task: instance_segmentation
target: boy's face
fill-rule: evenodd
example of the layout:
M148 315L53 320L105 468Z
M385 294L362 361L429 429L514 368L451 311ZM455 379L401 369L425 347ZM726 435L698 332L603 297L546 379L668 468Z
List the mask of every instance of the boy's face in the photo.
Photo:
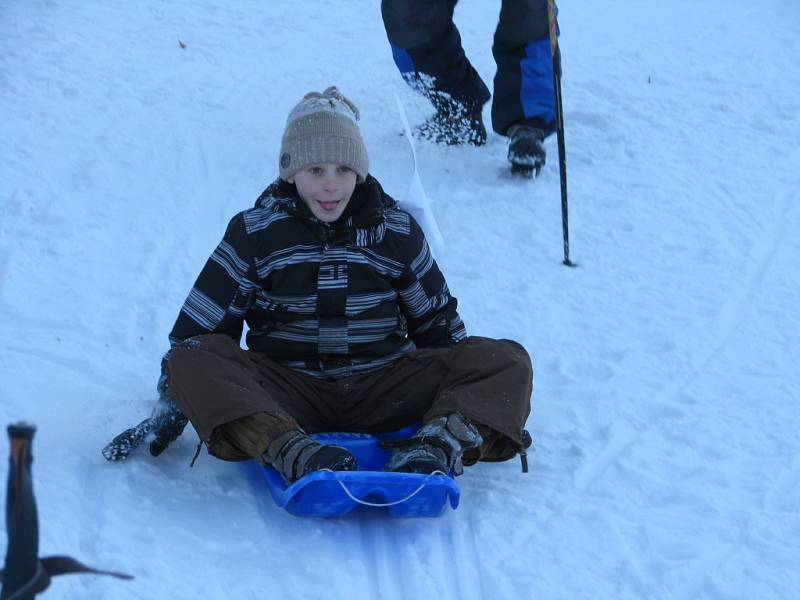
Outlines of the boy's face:
M308 167L297 173L289 179L289 183L294 183L302 200L307 204L313 215L323 222L333 222L342 215L351 197L355 187L357 178L356 173L347 167L328 163Z

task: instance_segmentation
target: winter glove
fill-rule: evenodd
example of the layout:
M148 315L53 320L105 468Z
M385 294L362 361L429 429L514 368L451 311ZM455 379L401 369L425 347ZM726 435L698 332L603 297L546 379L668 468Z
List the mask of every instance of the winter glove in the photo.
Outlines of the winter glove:
M174 403L165 396L162 396L157 404L150 418L151 426L151 431L154 435L154 439L150 444L149 449L152 456L159 456L166 448L170 444L178 438L182 433L188 422L187 418L178 408Z
M127 459L129 454L138 447L147 439L151 440L149 448L151 455L158 456L174 441L180 436L189 421L178 408L169 396L166 372L166 367L171 351L166 352L161 361L161 373L157 385L159 398L150 416L142 421L136 426L122 432L103 448L102 453L105 458L110 461L121 461Z
M520 122L510 127L508 131L509 142L508 153L508 159L511 164L511 174L526 177L538 176L546 161L546 154L542 143L544 139L544 132L540 129Z
M129 454L144 442L150 436L152 440L149 447L151 455L156 456L160 455L166 447L180 436L188 422L186 417L166 395L161 395L150 417L144 420L137 425L122 432L103 448L102 453L105 458L110 461L119 461L127 459Z

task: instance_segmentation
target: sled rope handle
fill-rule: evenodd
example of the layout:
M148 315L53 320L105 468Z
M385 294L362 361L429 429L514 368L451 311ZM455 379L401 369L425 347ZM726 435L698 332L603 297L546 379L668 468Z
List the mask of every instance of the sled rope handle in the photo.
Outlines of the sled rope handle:
M365 506L381 508L394 506L406 502L412 498L425 488L430 478L436 475L443 475L447 476L447 474L439 470L435 470L429 474L423 482L414 491L404 498L392 502L384 503L375 503L362 500L354 496L341 479L336 480L339 484L347 496L352 500L357 503ZM332 469L319 469L323 471L334 472Z

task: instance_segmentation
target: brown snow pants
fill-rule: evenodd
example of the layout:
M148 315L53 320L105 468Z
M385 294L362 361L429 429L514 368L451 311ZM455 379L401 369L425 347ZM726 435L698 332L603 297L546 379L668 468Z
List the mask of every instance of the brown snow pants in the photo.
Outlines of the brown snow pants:
M190 420L212 455L227 460L259 458L266 450L270 441L286 431L300 428L307 432L340 431L371 433L387 432L457 411L474 422L485 439L477 460L508 460L521 449L523 428L529 414L533 375L530 358L522 346L513 341L471 337L453 347L418 350L380 370L336 380L318 379L281 366L262 354L241 349L236 341L225 335L212 334L192 338L190 343L173 349L167 364L167 373L170 396Z

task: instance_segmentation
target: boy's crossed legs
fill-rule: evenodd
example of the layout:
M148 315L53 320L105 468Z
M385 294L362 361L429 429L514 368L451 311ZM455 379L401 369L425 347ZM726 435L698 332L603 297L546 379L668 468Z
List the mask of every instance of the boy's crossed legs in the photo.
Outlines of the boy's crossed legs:
M348 451L334 446L321 446L304 434L329 431L376 433L393 431L418 422L424 426L410 442L397 449L386 468L394 470L426 471L460 469L462 454L465 465L481 460L507 460L523 448L522 430L529 413L533 374L527 351L514 341L470 337L454 347L418 350L379 371L333 380L314 378L279 365L263 354L242 350L234 340L223 334L199 336L173 349L167 367L169 395L191 421L213 456L228 460L260 459L273 464L290 481L318 468L347 469L357 468Z

